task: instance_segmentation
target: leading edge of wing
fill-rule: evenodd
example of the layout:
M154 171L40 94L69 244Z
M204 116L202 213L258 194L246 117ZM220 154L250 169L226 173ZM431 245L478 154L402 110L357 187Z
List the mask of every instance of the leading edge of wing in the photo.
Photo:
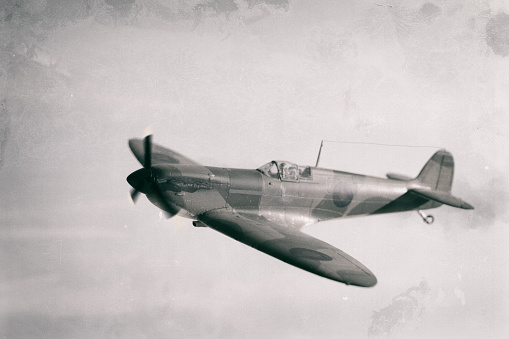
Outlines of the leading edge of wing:
M184 156L179 153L166 148L156 144L152 144L152 164L159 164L163 163L168 164L200 165L200 164ZM129 146L131 150L139 162L143 165L144 161L144 140L135 138L129 140Z
M323 277L350 285L354 285L362 287L372 287L377 283L377 279L371 271L354 258L325 242L297 230L281 226L264 219L255 220L244 216L227 209L220 209L211 211L199 216L199 220L211 228L252 247L287 263Z

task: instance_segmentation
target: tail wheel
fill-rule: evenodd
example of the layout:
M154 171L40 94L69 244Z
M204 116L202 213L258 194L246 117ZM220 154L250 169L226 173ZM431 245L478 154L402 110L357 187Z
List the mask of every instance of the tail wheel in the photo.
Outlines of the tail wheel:
M433 215L429 215L425 214L422 210L418 210L419 215L420 215L424 222L428 224L432 224L434 222L434 218Z
M434 218L433 215L429 215L425 217L424 220L427 224L432 224L434 222Z

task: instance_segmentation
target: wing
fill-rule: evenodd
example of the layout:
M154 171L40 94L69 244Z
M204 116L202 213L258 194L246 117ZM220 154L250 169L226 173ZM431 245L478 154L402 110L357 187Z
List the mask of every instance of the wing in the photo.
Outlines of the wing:
M211 228L287 263L323 277L351 285L366 287L374 286L377 282L376 277L363 265L352 257L327 243L294 229L278 225L261 218L253 219L225 209L221 209L208 212L200 216L199 220Z
M163 164L175 164L196 165L200 165L200 164L176 152L163 147L156 144L152 144L152 165ZM129 139L129 146L133 153L142 165L144 161L144 141L141 139Z

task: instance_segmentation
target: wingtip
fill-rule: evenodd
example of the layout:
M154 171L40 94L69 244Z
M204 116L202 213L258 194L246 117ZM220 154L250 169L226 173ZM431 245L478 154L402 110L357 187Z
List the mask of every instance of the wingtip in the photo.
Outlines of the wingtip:
M338 271L339 279L333 279L348 285L352 285L360 287L374 287L377 283L377 278L373 273L368 270L361 270L364 272L355 271L357 272L349 272L347 273L343 271Z
M372 274L371 279L367 285L364 287L374 287L377 283L378 282L376 277L373 275Z
M362 287L374 287L377 283L377 278L372 274L366 274L364 278L359 281L358 282L356 285Z

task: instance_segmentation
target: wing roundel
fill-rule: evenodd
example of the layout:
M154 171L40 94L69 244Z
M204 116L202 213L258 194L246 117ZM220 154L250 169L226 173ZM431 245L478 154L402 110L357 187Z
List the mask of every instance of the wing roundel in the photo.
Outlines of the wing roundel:
M265 253L292 265L323 277L350 285L365 287L373 286L378 282L372 272L354 258L329 244L297 230L275 224L262 218L253 218L233 212L227 209L221 209L208 212L200 216L199 220L211 228Z

